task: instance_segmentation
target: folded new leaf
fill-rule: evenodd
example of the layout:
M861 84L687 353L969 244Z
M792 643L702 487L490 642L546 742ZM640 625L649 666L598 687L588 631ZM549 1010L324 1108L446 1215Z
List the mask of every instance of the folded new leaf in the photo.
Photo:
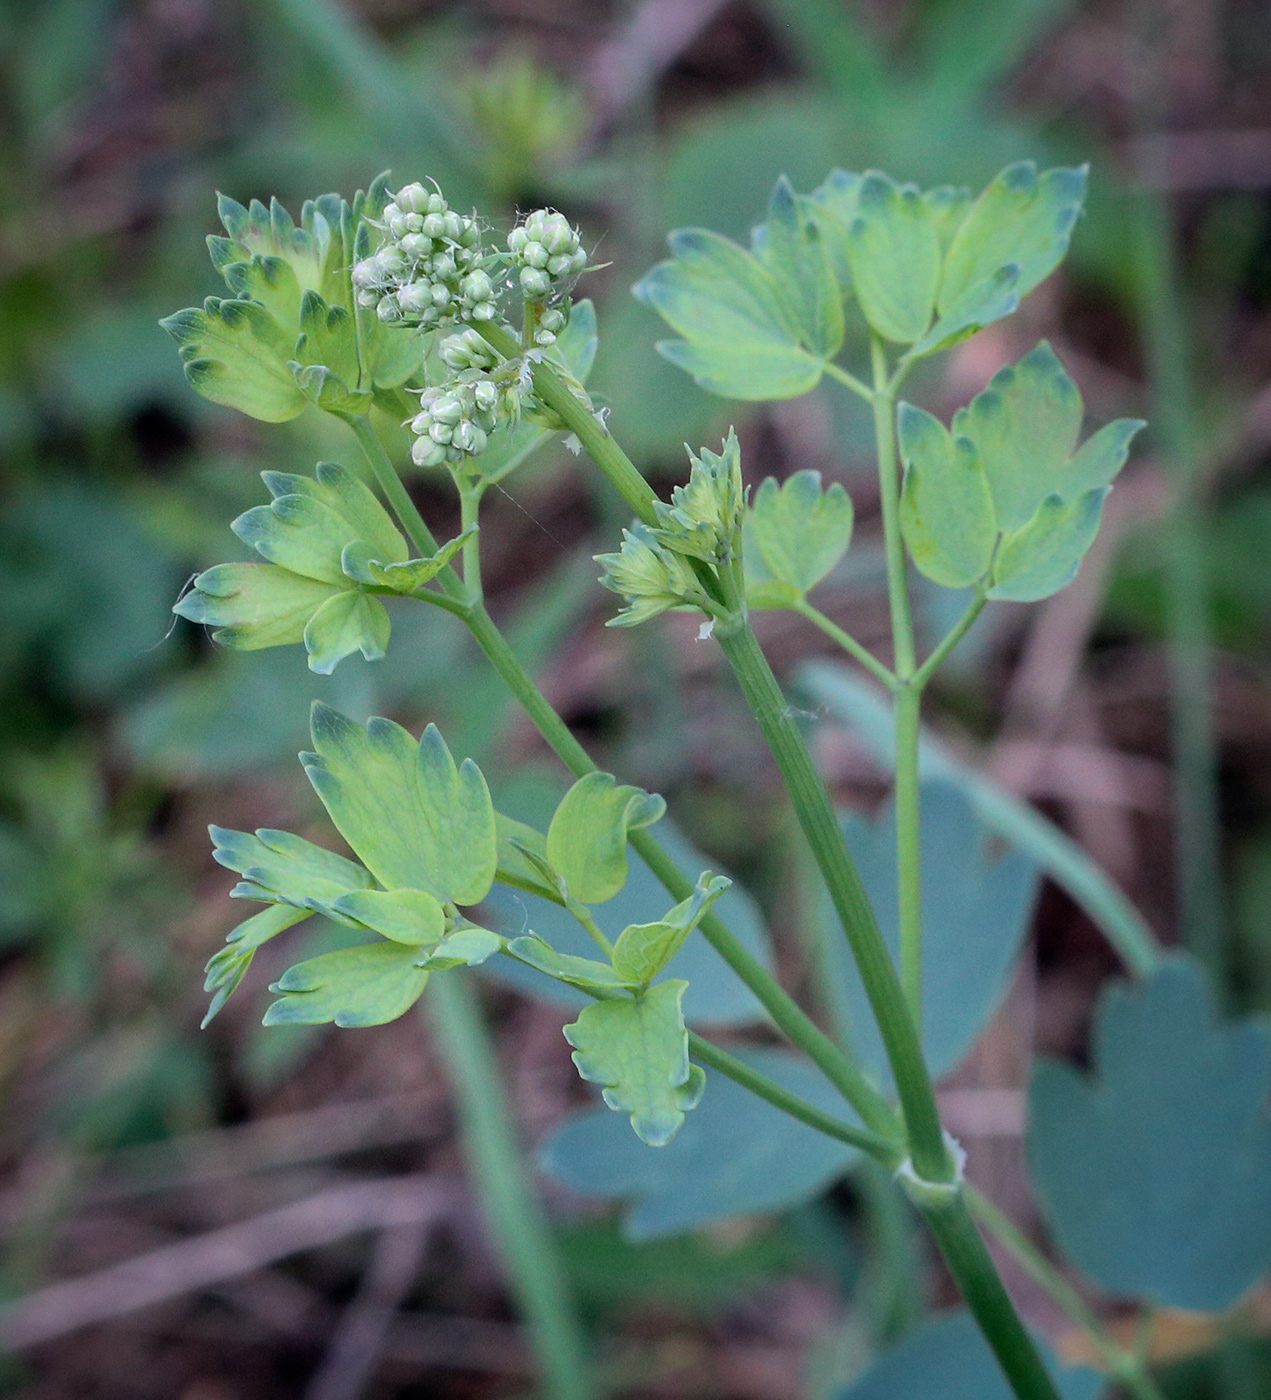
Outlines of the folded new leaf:
M652 923L628 926L618 938L613 950L613 967L620 979L645 987L661 972L678 952L692 931L732 882L726 877L704 872L698 879L693 895L673 908L660 920Z
M747 515L745 560L748 578L747 599L751 606L772 608L791 607L827 575L845 554L850 544L853 526L853 504L841 484L833 483L823 492L820 472L802 469L780 484L771 477L763 482Z
M688 983L672 979L650 988L639 996L600 1001L582 1010L577 1021L563 1028L566 1038L574 1048L573 1059L582 1077L603 1086L603 1097L611 1109L629 1114L635 1133L650 1146L665 1146L684 1122L685 1114L699 1103L705 1084L704 1072L689 1062L687 1034L682 1013L682 999Z
M626 882L628 868L627 847L629 832L655 823L665 812L664 800L637 787L617 784L613 775L595 771L578 780L559 802L546 837L546 854L552 868L563 880L569 897L586 904L601 904L616 895Z
M906 471L900 511L902 532L917 568L933 581L948 587L984 586L991 598L1034 602L1069 584L1098 530L1104 500L1142 422L1122 419L1106 425L1077 450L1083 411L1080 393L1044 340L1018 364L999 371L985 391L954 416L951 432L927 412L902 403L899 413L900 448Z

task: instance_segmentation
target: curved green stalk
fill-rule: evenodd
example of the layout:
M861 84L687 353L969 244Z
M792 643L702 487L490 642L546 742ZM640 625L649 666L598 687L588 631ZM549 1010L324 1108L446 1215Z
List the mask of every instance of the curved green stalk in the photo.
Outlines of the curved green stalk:
M892 692L897 689L898 681L893 672L870 653L864 646L815 607L804 596L792 606L792 610L811 622L834 641Z
M526 1321L548 1394L561 1400L595 1400L597 1392L586 1356L586 1344L559 1255L516 1138L493 1046L468 979L439 975L428 989L424 1005L443 1049L455 1094L470 1178L490 1226L490 1241L505 1262L512 1292Z

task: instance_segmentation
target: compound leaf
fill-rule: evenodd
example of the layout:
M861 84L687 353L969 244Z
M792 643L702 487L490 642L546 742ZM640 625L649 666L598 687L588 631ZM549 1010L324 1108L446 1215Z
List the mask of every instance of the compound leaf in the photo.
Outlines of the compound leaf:
M990 598L1027 602L1048 597L1071 582L1099 529L1104 501L1110 488L1104 487L1089 491L1067 505L1056 495L1047 498L1028 525L1003 539L993 570L993 585L989 591Z
M584 1008L577 1021L564 1028L565 1037L574 1048L572 1057L583 1079L602 1085L604 1100L612 1110L628 1114L636 1135L649 1146L664 1147L681 1127L686 1113L698 1104L705 1086L704 1071L690 1063L681 1001L688 984L673 978L649 989L638 996L597 1002Z
M490 891L496 866L496 831L492 805L483 774L469 758L457 767L437 728L430 724L418 744L408 732L390 720L373 717L365 728L318 701L310 718L315 752L301 755L308 776L338 829L380 883L388 889L422 889L444 903L475 905Z
M903 537L918 570L935 582L949 588L965 588L983 578L989 569L997 539L993 505L985 475L972 446L966 438L955 440L934 416L904 402L899 407L899 448L906 468L899 514Z
M330 1023L349 1028L386 1024L404 1014L420 998L430 973L416 965L420 949L387 941L337 950L294 965L270 988L282 998L271 1005L264 1018L265 1026Z
M547 833L546 848L551 867L563 878L569 896L586 904L603 903L618 893L628 877L627 842L630 831L656 823L666 811L664 800L637 787L617 784L613 775L595 771L578 780L561 799Z
M771 579L767 580L790 586L799 595L807 593L833 569L850 546L853 524L853 504L841 484L833 483L823 492L820 472L800 469L780 485L772 478L765 479L756 495L748 523L758 555Z
M902 344L917 342L929 328L940 278L941 252L937 225L916 186L899 184L882 172L870 171L863 177L857 195L857 214L849 230L848 251L855 293L868 324L885 339Z
M1050 1060L1037 1064L1030 1093L1029 1158L1038 1195L1059 1245L1086 1274L1107 1291L1177 1308L1217 1312L1234 1304L1271 1266L1271 1127L1266 1108L1271 1081L1271 1033L1261 1020L1217 1024L1212 997L1200 968L1181 956L1172 956L1150 978L1132 985L1117 982L1104 994L1095 1019L1092 1077Z

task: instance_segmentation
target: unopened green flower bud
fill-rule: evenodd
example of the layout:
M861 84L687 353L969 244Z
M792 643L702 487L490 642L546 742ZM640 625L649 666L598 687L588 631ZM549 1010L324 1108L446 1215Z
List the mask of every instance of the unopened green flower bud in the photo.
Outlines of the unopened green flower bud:
M543 299L550 295L552 284L549 274L531 266L522 267L520 275L520 283L523 293L532 300Z
M696 557L712 562L734 556L739 549L746 495L742 480L739 443L731 430L720 455L703 448L699 456L690 455L692 466L689 482L674 489L670 506L659 502L655 506L659 526L651 532L658 541L677 554Z
M394 294L390 293L381 298L376 305L376 311L380 320L390 324L401 320L403 313Z
M431 193L424 185L418 182L413 182L398 190L394 197L394 203L403 213L424 214L428 213Z
M669 609L693 603L700 595L690 568L684 559L662 547L645 527L638 526L624 533L621 552L594 556L602 566L601 584L626 598L627 607L607 625L620 626L636 625Z
M413 461L420 467L434 467L442 465L447 459L446 446L435 443L428 437L419 437L412 446L411 453Z

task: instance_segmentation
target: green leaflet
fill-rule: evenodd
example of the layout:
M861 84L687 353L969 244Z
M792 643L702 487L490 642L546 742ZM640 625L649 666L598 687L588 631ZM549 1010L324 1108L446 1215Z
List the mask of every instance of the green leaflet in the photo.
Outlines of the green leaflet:
M445 970L460 966L478 966L503 949L504 941L499 935L473 924L463 924L458 926L418 960L418 965L430 970Z
M396 942L417 947L431 946L439 943L445 932L446 914L441 904L431 895L421 890L401 889L385 891L365 889L343 895L333 902L334 910Z
M663 1146L670 1142L689 1111L700 1101L706 1077L700 1068L690 1064L681 1002L688 983L671 979L645 991L638 997L600 1001L582 1010L577 1021L563 1028L566 1038L574 1048L573 1059L583 1079L603 1085L603 1097L610 1108L629 1114L635 1134L651 1146Z
M290 967L270 989L281 997L269 1007L264 1018L265 1026L331 1023L348 1028L385 1024L400 1017L418 1000L428 980L429 971L416 965L421 950L393 942L381 942L330 952Z
M298 575L283 568L267 564L237 563L214 566L195 577L192 589L173 605L173 612L190 620L216 628L212 635L215 641L238 650L253 650L301 642L309 617L340 590L335 586Z
M1040 600L1058 591L1072 581L1100 526L1103 504L1111 488L1092 489L1067 505L1056 494L1043 502L1033 520L1022 529L1004 539L994 569L995 584L988 593L991 598L1026 602Z
M797 196L784 175L776 182L769 205L767 223L754 230L754 252L774 275L779 290L804 346L826 359L833 359L843 343L844 329L842 298L819 225L807 202Z
M1017 265L1009 264L971 288L941 315L934 326L907 352L905 359L916 359L946 350L975 334L986 325L1010 315L1017 308L1020 298L1018 290L1019 274Z
M800 596L809 591L833 569L849 548L853 526L853 504L841 484L833 482L823 493L819 471L801 469L779 485L773 477L763 481L747 519L749 537L755 546L746 558L757 583L775 581L788 586Z
M310 917L310 911L285 904L277 904L260 911L233 929L226 939L226 946L219 950L206 964L204 990L213 994L200 1028L205 1030L243 980L259 947L284 930Z
M356 332L352 313L342 305L330 306L317 291L309 290L304 293L299 310L300 333L295 345L294 359L304 366L324 366L347 384L358 385L359 371Z
M989 568L998 536L992 502L982 466L966 438L955 440L937 418L904 402L898 411L899 447L906 471L899 513L904 540L920 573L947 588L965 588L983 579Z
M1104 427L1075 452L1083 414L1081 395L1048 344L1043 341L1017 364L999 371L984 391L954 416L951 433L930 415L905 403L898 410L900 449L907 468L901 506L902 531L917 568L936 582L952 588L984 583L991 598L1031 602L1048 596L1070 583L1098 530L1104 498L1142 422L1122 419Z
M945 259L937 309L943 317L1007 264L1018 268L1015 292L1021 299L1053 271L1067 251L1071 233L1084 201L1088 167L1051 169L1039 175L1035 162L1027 161L1009 166L995 178L973 204L953 238Z
M307 403L288 366L293 346L292 339L260 304L253 302L209 297L202 309L192 308L177 312L160 323L178 343L186 376L195 391L214 402L226 405L265 422L285 422L302 412Z
M1262 1019L1218 1022L1211 992L1198 965L1173 954L1150 976L1134 984L1112 983L1104 992L1096 1014L1090 1075L1051 1060L1037 1063L1030 1092L1028 1151L1037 1194L1057 1243L1103 1290L1161 1306L1216 1313L1231 1307L1271 1266L1271 1128L1265 1111L1271 1078L1271 1035Z
M368 872L360 865L290 833L271 829L259 829L254 835L210 825L215 861L243 876L243 882L233 892L234 896L289 904L307 911L329 912L328 907L350 891L367 889L372 882Z
M655 266L634 288L636 296L655 309L684 339L659 343L657 348L666 358L691 374L702 387L727 397L753 401L792 398L808 392L820 380L822 359L800 341L800 331L774 274L753 255L723 236L702 229L682 229L669 235L672 258Z
M478 526L474 523L431 556L386 564L374 557L372 547L360 540L345 546L341 556L341 567L347 577L366 585L387 588L402 594L415 593L429 583L460 553L465 542L477 533Z
M613 775L595 771L578 780L562 798L553 817L546 839L547 857L553 869L561 876L570 897L586 904L603 903L618 893L627 879L627 842L630 831L654 824L665 812L664 800L637 787L617 784Z
M693 895L673 908L660 920L652 923L628 926L618 938L613 951L613 967L618 976L625 981L646 986L662 971L680 949L692 931L732 882L726 877L704 872L698 879Z
M856 217L861 175L836 168L807 199L807 204L821 231L829 259L839 285L840 295L844 300L850 294L852 281L849 253L849 232Z
M847 248L855 292L868 324L885 339L902 344L918 342L930 325L941 274L940 225L915 185L900 185L882 172L870 171L863 177L857 195L857 214L849 229Z
M304 204L299 228L276 197L268 208L254 199L247 208L223 195L218 195L218 213L228 238L209 237L208 244L214 266L229 280L236 265L249 264L255 259L281 261L287 265L297 290L290 317L298 317L300 295L311 289L322 293L329 300L344 300L340 295L343 285L340 264L344 251L340 239L340 197L330 194Z
M379 599L353 589L335 595L319 607L305 627L303 637L310 669L318 674L330 674L339 661L359 650L367 661L381 659L385 654L392 625L385 606Z
M589 993L602 995L634 989L634 984L620 977L610 965L597 960L558 952L547 943L533 934L512 938L506 945L506 952L516 960L540 971L559 981Z
M478 904L492 886L496 867L496 830L493 810L483 774L469 758L457 767L436 726L429 725L419 743L402 727L387 719L373 717L365 728L318 701L310 718L315 752L301 755L307 774L339 831L385 889L420 888L441 901L465 905Z

